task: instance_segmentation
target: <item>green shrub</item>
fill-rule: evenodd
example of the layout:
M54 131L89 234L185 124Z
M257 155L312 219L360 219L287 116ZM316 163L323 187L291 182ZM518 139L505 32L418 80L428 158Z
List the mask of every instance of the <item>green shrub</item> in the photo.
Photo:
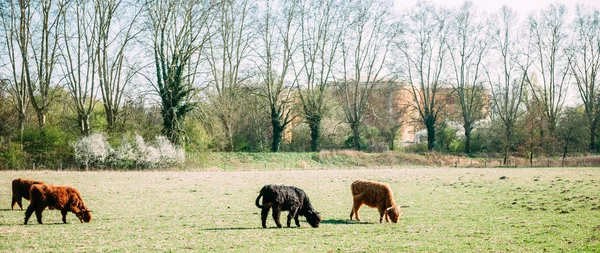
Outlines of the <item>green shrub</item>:
M6 170L7 169L26 169L27 159L28 159L26 153L22 149L22 145L18 143L11 142L5 147L0 147L0 169Z
M344 143L344 148L347 149L354 149L353 142L354 144L354 136L349 136ZM366 149L367 145L367 144L364 138L360 137L359 138L359 144L362 150Z
M291 125L292 138L290 143L282 143L286 151L299 152L310 152L310 145L311 141L310 130L307 123L302 122L302 123L295 125Z
M404 151L412 153L421 153L428 152L427 142L422 142L418 143L409 145L404 148Z
M457 129L451 126L444 122L436 127L436 139L437 145L435 145L436 151L441 152L456 152L459 145L460 144L456 143L460 141L457 135Z
M205 129L200 122L196 121L190 121L192 120L186 122L185 129L186 139L187 139L185 148L187 152L206 152L214 141L213 137L209 135Z
M24 151L31 156L31 162L35 163L36 167L59 168L63 163L68 164L72 163L73 159L73 148L69 143L75 139L75 137L54 127L48 126L42 131L36 128L31 128L25 129L23 136L23 147Z

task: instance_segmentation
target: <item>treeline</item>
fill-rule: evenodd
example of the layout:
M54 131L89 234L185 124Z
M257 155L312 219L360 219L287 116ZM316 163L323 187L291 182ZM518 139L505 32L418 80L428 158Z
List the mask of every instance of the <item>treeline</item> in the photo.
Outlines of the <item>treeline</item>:
M505 164L511 155L533 158L538 155L565 156L570 152L596 153L598 149L599 91L596 83L600 66L600 13L586 5L570 10L554 3L523 18L507 6L494 13L483 13L471 2L449 9L421 1L410 8L396 11L391 1L290 0L286 1L214 0L84 0L20 1L3 0L0 4L0 137L0 164L7 167L22 167L32 163L53 167L76 163L76 157L90 157L74 153L74 147L79 147L90 134L104 132L109 147L122 150L123 145L163 136L189 153L212 151L313 151L349 148L374 152L400 148L409 151L427 151L502 154ZM409 146L400 145L402 129L426 132L423 139ZM159 137L155 151L166 141ZM137 161L123 161L131 166Z

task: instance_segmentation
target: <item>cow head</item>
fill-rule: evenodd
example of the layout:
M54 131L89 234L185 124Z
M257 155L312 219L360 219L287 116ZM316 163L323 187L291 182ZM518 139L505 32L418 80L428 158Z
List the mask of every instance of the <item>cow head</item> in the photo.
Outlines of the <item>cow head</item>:
M309 224L314 228L318 228L321 221L320 213L315 211L311 211L313 210L309 211L308 212L305 216Z
M88 223L91 221L92 217L92 211L88 209L83 209L76 213L76 215L79 219L81 223L85 222Z
M390 207L385 210L385 214L390 218L391 222L396 223L398 223L397 222L402 214L402 211L400 207L398 206L393 206L391 207Z

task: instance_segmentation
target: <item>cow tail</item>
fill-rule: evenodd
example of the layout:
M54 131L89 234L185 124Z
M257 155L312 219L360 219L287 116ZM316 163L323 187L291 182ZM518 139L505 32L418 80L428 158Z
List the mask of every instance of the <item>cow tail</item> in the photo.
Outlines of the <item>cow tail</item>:
M259 204L259 201L262 196L262 190L256 199L255 204L258 208L263 208L265 207Z

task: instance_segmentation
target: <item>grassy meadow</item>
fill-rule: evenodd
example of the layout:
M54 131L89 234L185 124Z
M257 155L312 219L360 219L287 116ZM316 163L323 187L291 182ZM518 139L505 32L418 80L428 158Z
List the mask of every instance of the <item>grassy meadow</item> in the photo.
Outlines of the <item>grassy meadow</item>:
M5 252L224 252L508 252L566 252L599 251L600 244L600 168L532 168L526 169L486 168L385 168L381 169L179 172L145 172L3 171L0 175L0 228L0 251ZM18 177L36 179L58 185L68 185L76 187L93 213L93 221L82 225L72 213L67 214L68 224L62 224L60 212L56 210L44 210L44 225L38 225L33 214L29 225L23 225L24 211L10 209L11 180ZM271 216L267 221L268 230L260 227L260 210L253 203L261 187L270 183L294 185L305 190L316 209L322 213L323 221L318 229L311 228L301 217L301 228L276 228ZM348 221L351 206L350 183L359 178L387 182L394 191L397 203L407 206L399 222L379 224L377 209L365 207L361 209L362 222ZM281 216L284 225L287 211Z

